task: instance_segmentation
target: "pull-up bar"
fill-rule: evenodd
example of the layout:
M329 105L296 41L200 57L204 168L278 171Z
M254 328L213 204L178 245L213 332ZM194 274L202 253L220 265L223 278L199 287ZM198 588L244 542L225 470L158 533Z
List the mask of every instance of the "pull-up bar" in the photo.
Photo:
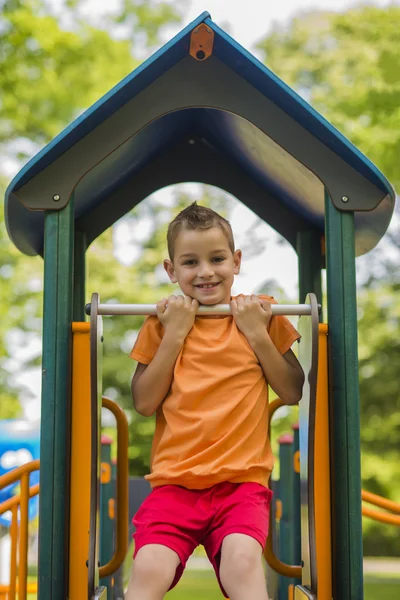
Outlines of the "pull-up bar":
M156 304L98 304L97 309L97 314L105 316L126 315L157 315ZM271 306L273 315L311 315L311 304L295 304L285 305L274 304ZM202 315L231 315L231 307L227 304L219 304L221 305L205 306L203 305L199 307L197 314ZM85 308L86 314L91 315L91 303L88 303Z

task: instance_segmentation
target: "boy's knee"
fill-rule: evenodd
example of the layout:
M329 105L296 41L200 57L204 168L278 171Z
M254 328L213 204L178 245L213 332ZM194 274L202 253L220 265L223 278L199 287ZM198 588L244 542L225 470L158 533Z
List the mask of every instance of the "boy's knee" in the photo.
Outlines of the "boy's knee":
M169 588L175 576L176 569L180 561L178 555L173 551L165 547L158 547L151 545L141 547L135 558L133 565L133 578L146 582L150 585L153 583L158 586Z
M262 567L260 548L255 540L241 539L239 535L236 539L233 536L222 546L220 568L220 576L241 581L244 581L253 576L255 571Z
M232 579L243 581L252 576L254 572L259 566L259 559L252 554L238 548L237 551L231 552L229 559L227 556L225 561L221 561L220 569L222 578L225 575Z

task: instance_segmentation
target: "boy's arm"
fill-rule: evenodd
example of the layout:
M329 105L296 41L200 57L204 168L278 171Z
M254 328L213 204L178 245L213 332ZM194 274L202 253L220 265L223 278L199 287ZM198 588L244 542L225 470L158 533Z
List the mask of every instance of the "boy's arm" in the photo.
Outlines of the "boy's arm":
M175 363L183 343L183 341L173 336L164 335L160 345L153 359L149 365L138 363L131 385L132 396L135 409L140 414L147 417L151 416L162 402L168 393L172 381Z
M282 356L274 344L267 331L267 326L272 315L270 302L260 302L257 296L252 295L230 301L232 312L238 327L246 337L260 363L267 381L274 391L284 403L290 405L298 403L301 398L304 379L303 371L293 352L289 350Z
M281 400L288 405L297 404L301 399L304 380L304 374L302 368L293 352L289 350L282 356L276 348L267 332L261 332L251 340L248 340L259 361L264 373L266 379L268 383Z
M175 363L187 335L193 326L199 302L188 297L180 297L170 296L168 300L164 299L157 304L157 315L164 328L164 335L154 357L148 366L139 363L131 384L131 388L134 406L138 413L144 416L151 416L166 397L170 388L173 377Z

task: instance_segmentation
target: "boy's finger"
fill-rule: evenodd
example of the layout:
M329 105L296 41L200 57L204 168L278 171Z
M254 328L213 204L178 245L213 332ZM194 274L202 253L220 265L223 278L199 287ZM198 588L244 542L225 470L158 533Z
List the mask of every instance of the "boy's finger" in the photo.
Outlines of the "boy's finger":
M271 312L271 304L267 301L263 301L261 304L262 309L267 312Z
M164 313L166 308L167 303L167 299L164 298L156 304L156 309L158 313Z

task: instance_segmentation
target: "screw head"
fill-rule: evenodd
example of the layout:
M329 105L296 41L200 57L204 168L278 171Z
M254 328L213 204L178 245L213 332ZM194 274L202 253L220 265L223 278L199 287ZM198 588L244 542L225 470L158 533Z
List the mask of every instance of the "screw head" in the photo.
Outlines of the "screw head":
M345 196L342 196L341 200L343 201L341 202L347 203L349 201L349 197L344 195Z
M60 199L60 195L58 194L54 194L53 197L53 201L58 202Z

